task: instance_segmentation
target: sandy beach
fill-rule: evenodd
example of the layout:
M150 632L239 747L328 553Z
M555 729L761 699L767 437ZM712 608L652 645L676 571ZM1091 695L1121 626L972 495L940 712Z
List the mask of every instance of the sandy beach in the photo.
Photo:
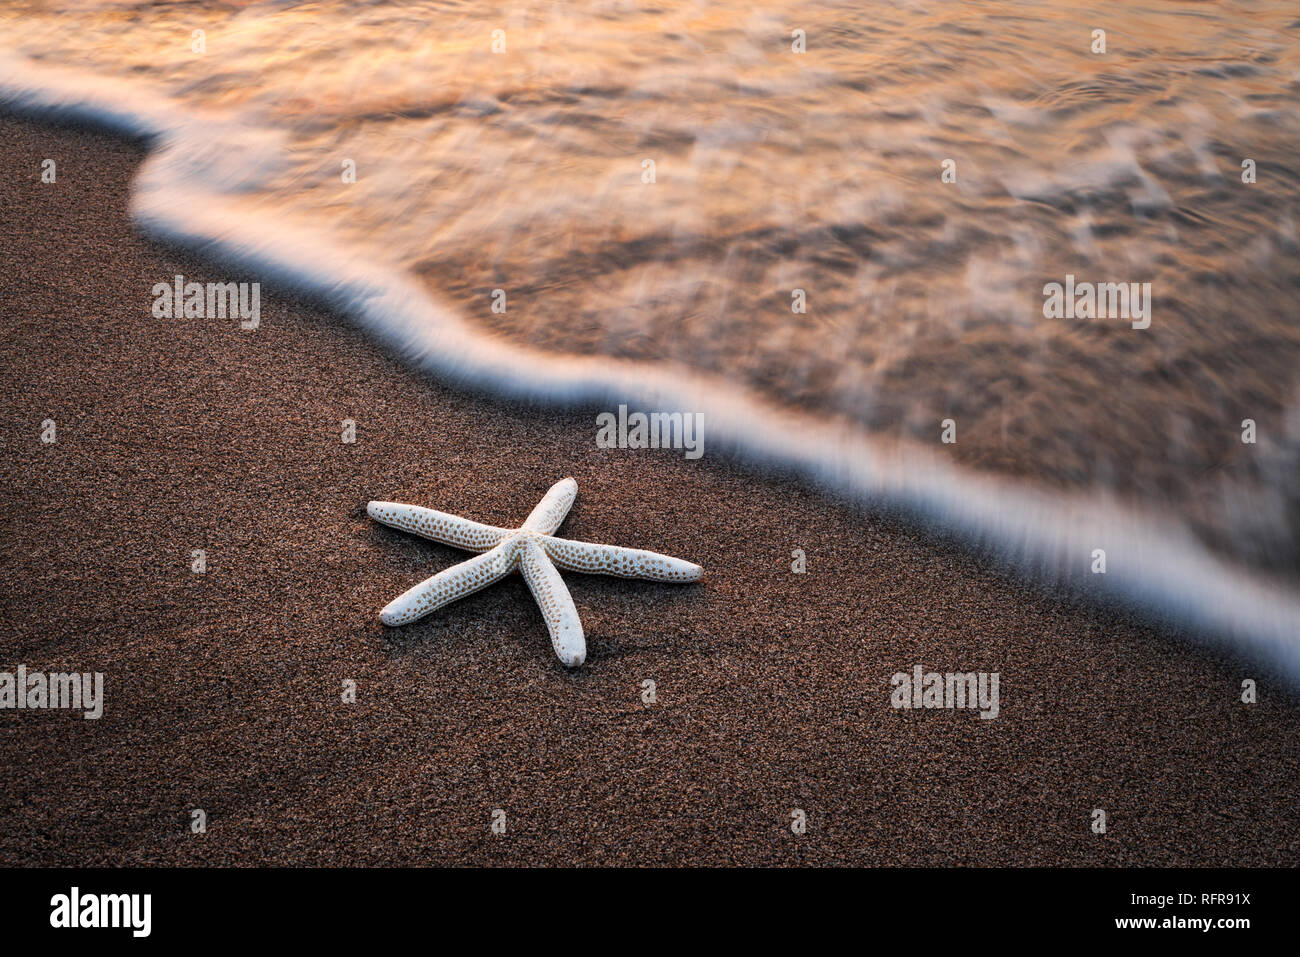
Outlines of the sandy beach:
M1017 581L947 539L718 457L595 448L595 410L534 410L448 389L407 367L344 320L263 283L260 328L242 331L237 320L153 318L151 288L158 282L251 280L146 240L128 221L129 184L145 148L106 135L8 118L0 120L4 312L0 572L4 624L0 667L104 672L104 717L0 710L0 864L9 865L611 865L1292 865L1300 848L1300 701L1259 667L1184 636ZM392 597L465 554L376 525L364 513L369 499L400 500L515 527L552 483L571 474L580 494L560 534L669 553L704 565L705 581L684 587L567 574L588 638L586 666L568 672L555 660L538 610L518 576L401 629L383 628L376 614ZM970 711L892 709L890 675L924 669L1000 673L1001 708L994 721ZM1258 681L1258 704L1240 702L1242 679ZM41 183L41 159L57 160L57 183ZM791 573L792 549L807 553L807 574ZM1093 809L1107 811L1106 834L1090 830ZM192 810L206 812L207 833L191 833ZM57 423L57 442L41 443L43 420ZM207 572L191 571L192 550L205 550ZM340 440L345 419L356 421L356 443ZM340 700L344 681L356 682L356 703ZM505 834L491 832L494 810L505 811ZM806 832L792 832L792 811L805 812Z

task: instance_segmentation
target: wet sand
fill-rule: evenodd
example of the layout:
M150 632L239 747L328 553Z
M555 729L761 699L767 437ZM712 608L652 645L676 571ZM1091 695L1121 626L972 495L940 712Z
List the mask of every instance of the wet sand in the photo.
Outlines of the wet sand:
M596 450L594 411L533 410L447 389L408 368L338 317L263 285L261 328L245 332L234 319L154 319L151 289L159 281L253 281L147 241L128 222L129 181L144 149L94 132L1 120L4 345L0 349L1 669L103 671L106 713L96 722L65 712L0 711L0 864L843 864L1206 865L1293 864L1300 846L1300 707L1259 668L1184 637L1017 581L944 538L710 454L691 462L678 453ZM566 575L588 635L587 665L570 673L555 661L538 609L517 576L400 630L381 626L377 609L410 585L465 555L376 525L364 513L370 498L407 500L501 525L517 525L549 486L567 474L578 479L580 495L560 534L666 552L704 565L705 582L685 587ZM919 664L927 670L1000 672L1000 714L891 708L889 676ZM1259 680L1259 704L1239 702L1244 677ZM58 161L58 183L39 182L44 157ZM1092 809L1108 811L1107 834L1090 832ZM807 574L790 572L793 548L806 550ZM190 833L192 809L207 812L207 833ZM342 419L357 421L356 444L340 441ZM41 422L57 421L57 443L41 444ZM189 570L194 548L206 550L207 573ZM357 682L356 704L339 700L346 679ZM806 812L806 833L791 832L792 810ZM505 811L506 833L490 832L494 809ZM654 681L656 702L643 703L643 682Z

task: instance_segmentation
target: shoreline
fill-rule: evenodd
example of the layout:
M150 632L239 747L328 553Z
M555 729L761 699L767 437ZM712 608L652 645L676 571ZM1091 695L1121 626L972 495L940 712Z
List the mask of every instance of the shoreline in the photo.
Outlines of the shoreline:
M730 385L678 370L623 363L608 358L555 357L509 342L486 339L403 275L365 265L367 251L325 242L320 232L275 221L231 193L212 193L187 181L186 137L208 141L219 126L233 147L250 148L220 113L195 119L167 100L126 96L108 79L87 90L85 77L56 68L0 60L0 96L41 123L54 117L149 140L150 150L135 183L130 214L145 232L221 268L273 278L307 302L341 315L439 382L498 401L551 408L610 408L629 400L647 408L706 410L713 448L761 474L779 470L851 503L895 514L1049 589L1065 588L1081 598L1117 605L1153 624L1215 642L1284 674L1300 689L1300 596L1284 573L1235 562L1211 548L1173 515L1150 515L1136 503L1121 504L1103 493L1061 492L1019 477L970 469L924 444L878 440L837 421L814 422ZM257 153L281 151L278 132L260 129L250 147ZM1109 574L1093 575L1094 548L1107 552Z
M16 772L0 806L0 863L89 864L1004 864L1037 865L1288 864L1300 843L1300 812L1290 800L1300 716L1293 693L1257 666L1124 615L1021 582L946 538L724 457L595 449L587 410L541 410L440 386L327 311L264 285L260 329L241 331L237 320L152 319L150 288L178 273L202 282L232 279L205 263L142 238L127 219L142 146L99 133L0 116L13 202L3 213L12 340L4 348L5 588L6 667L105 672L103 718L0 712L0 759ZM404 629L383 629L377 610L412 583L466 555L374 525L364 513L369 499L405 500L497 525L516 526L549 485L568 474L578 479L578 500L559 534L673 554L706 567L701 586L565 576L589 636L587 665L568 673L555 661L540 615L519 578L493 586ZM1001 673L1000 716L890 709L890 676L923 668ZM1259 679L1259 704L1239 703L1240 678ZM42 157L59 157L58 184L39 183ZM1108 808L1110 832L1091 834L1089 812ZM44 417L60 423L55 445L38 441ZM208 833L189 833L191 809L208 813ZM790 573L791 549L806 550L808 574ZM492 810L507 811L507 835L490 833ZM807 811L808 833L789 831L793 808ZM340 442L340 421L357 421L357 443ZM205 549L208 571L189 571L191 549ZM357 704L339 701L342 681L357 681ZM655 681L656 703L642 702L645 681Z

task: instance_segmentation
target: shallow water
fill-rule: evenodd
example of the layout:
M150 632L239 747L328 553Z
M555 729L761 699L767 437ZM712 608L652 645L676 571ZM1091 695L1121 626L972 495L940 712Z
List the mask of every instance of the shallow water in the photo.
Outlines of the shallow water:
M0 51L115 82L120 109L162 102L199 117L169 161L173 180L224 197L268 243L267 220L329 237L356 257L405 273L481 335L561 356L610 356L668 375L685 370L751 393L818 426L833 424L888 446L902 439L985 477L1021 478L1187 529L1215 554L1290 587L1300 566L1300 267L1296 231L1300 176L1300 12L1292 3L850 3L738 2L415 3L154 3L107 1L9 4L0 15ZM1081 281L1151 283L1151 323L1044 318L1044 284ZM957 443L941 443L942 419L955 421ZM1256 422L1257 442L1242 443L1242 420ZM1106 30L1106 53L1093 53L1093 29ZM1258 182L1242 182L1244 159L1255 161ZM792 51L792 31L806 32L806 53ZM807 312L792 312L794 289L805 291ZM495 289L505 290L506 312L492 311ZM956 182L940 181L945 160L955 163ZM356 183L343 182L344 161L355 163ZM193 52L193 31L202 29L205 52Z

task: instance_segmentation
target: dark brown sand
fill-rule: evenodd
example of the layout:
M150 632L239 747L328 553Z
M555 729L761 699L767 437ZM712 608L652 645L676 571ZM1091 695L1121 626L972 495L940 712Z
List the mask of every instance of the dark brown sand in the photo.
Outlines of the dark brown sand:
M451 391L410 370L337 317L263 288L261 329L245 333L234 320L153 319L150 287L179 273L199 281L246 280L143 240L127 222L128 185L142 148L100 135L7 119L1 125L3 280L0 669L104 671L107 712L96 722L65 712L0 711L0 864L1267 864L1294 864L1300 844L1300 713L1292 696L1253 667L1115 613L1078 605L1010 579L954 545L791 482L764 477L712 456L595 450L592 414L522 409ZM381 627L376 611L407 586L465 556L370 523L363 508L370 498L404 499L499 524L516 525L552 482L575 475L581 492L563 534L660 550L704 564L705 583L681 587L568 575L589 639L587 665L570 674L555 661L538 611L517 577L398 631ZM889 706L890 674L914 666L1001 673L1001 716L981 721L973 711L896 711ZM1259 677L1261 702L1240 704L1239 684ZM40 184L40 159L57 159L58 184ZM1090 832L1091 809L1109 812L1106 835ZM191 549L207 550L207 574L189 571ZM807 551L808 574L791 574L790 551ZM357 444L340 441L341 419L358 422ZM190 833L192 808L208 813L207 833ZM57 420L57 444L40 443L43 419ZM506 811L506 834L490 833L493 809ZM791 833L792 810L807 812L807 833ZM340 702L344 679L357 681L357 703ZM644 681L656 682L657 703L642 704Z

